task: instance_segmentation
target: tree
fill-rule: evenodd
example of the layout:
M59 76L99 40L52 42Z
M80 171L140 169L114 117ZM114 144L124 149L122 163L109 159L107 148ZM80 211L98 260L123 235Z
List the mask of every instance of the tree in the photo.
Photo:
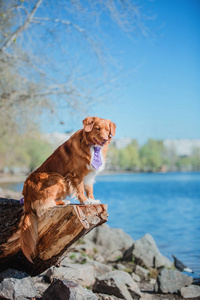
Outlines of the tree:
M141 147L140 152L141 167L142 167L144 171L158 171L161 167L164 161L163 160L163 156L164 148L163 143L162 141L158 141L151 139L149 139L145 145Z
M200 169L200 148L197 147L193 149L192 154L190 160L192 167L194 171L199 171Z
M138 171L138 170L140 166L139 156L138 145L137 141L133 140L127 147L119 150L119 164L122 169L127 170L131 170Z
M81 111L107 90L105 82L111 83L108 79L103 80L103 73L108 72L110 67L103 68L110 65L111 60L99 36L106 40L106 28L111 25L106 22L111 20L113 25L116 29L128 32L130 36L136 29L146 35L143 17L138 7L131 0L123 1L106 0L100 1L96 0L92 1L43 0L21 1L11 0L0 2L0 8L1 12L0 19L2 29L0 33L0 60L1 64L0 75L0 111L4 124L11 128L20 124L24 129L28 122L26 117L31 115L36 122L40 119L40 114L48 108L50 113L55 113L57 106L67 107L71 111ZM94 81L94 74L98 80ZM12 113L12 122L9 120ZM100 61L101 64L96 67Z
M109 145L109 147L107 155L107 161L106 166L110 169L115 169L115 170L119 168L119 152L116 148L114 144L110 144L112 145Z

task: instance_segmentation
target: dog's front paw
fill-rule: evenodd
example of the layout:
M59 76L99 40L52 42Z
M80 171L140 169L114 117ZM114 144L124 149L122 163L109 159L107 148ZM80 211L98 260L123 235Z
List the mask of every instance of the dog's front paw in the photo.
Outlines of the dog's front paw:
M94 205L101 204L100 200L96 200L89 198L87 199L89 200L84 201L84 204L87 205Z

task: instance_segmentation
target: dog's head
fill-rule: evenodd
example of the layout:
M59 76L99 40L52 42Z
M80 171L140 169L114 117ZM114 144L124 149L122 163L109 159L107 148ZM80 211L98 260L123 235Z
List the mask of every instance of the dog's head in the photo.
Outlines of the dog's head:
M87 117L87 118L83 120L84 129L86 133L87 140L88 142L93 144L94 145L104 146L106 143L110 141L111 137L115 135L116 125L112 122L109 120L103 119L96 117Z

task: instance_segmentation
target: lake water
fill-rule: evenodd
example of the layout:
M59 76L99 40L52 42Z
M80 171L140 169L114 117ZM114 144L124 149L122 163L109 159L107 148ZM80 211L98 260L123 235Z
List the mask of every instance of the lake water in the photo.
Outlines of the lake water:
M107 203L109 216L108 226L121 228L133 237L134 240L141 238L146 233L150 233L154 238L162 254L172 260L171 254L173 254L186 265L195 272L194 277L200 277L200 173L170 173L165 174L134 174L106 175L98 176L94 188L94 194L96 199L100 199L102 203ZM13 184L6 187L16 190L22 190L22 184Z

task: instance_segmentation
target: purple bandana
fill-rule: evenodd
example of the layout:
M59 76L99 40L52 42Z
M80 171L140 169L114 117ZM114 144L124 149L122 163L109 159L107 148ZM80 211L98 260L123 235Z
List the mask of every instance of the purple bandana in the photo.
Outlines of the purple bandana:
M102 164L101 156L100 151L101 151L101 147L97 146L94 146L94 153L93 158L91 164L96 170L99 169L99 168Z

